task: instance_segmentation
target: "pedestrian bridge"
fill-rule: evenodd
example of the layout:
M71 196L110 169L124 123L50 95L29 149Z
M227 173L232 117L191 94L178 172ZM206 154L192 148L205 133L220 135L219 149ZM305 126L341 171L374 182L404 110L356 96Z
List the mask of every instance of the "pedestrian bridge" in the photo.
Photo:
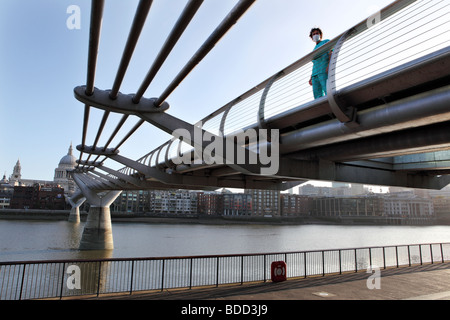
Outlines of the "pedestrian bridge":
M251 7L255 0L240 0L158 97L144 97L145 92L158 74L202 4L203 0L189 0L136 92L121 93L120 89L138 41L142 30L152 5L152 0L143 0L139 2L117 73L109 88L96 88L95 83L96 67L101 33L104 1L92 0L87 83L74 89L75 96L85 107L78 165L72 174L81 190L70 199L74 205L85 196L93 206L103 207L113 200L121 190L180 188L205 190L226 187L233 188L285 190L309 180L316 180L429 189L440 189L450 184L450 18L450 0L399 0L272 76L192 125L170 112L170 96L190 73L213 49L222 38ZM160 130L174 137L136 160L121 153L120 149L145 123L153 124L156 135ZM326 52L331 52L326 96L315 100L309 82L314 58ZM121 115L110 135L105 138L103 131L112 113ZM89 114L92 108L100 109L104 115L99 123L90 122ZM96 132L94 141L87 141L87 130ZM124 123L133 122L132 130L123 133ZM111 168L118 163L123 166L119 171ZM99 145L100 138L108 142Z

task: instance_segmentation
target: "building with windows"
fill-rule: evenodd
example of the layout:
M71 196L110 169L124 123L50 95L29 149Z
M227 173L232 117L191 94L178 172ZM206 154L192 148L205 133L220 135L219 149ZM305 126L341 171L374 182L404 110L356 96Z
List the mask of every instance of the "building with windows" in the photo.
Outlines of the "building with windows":
M148 213L160 215L197 215L197 193L187 190L137 190L135 191L125 191L116 199L112 205L112 211L119 212Z
M324 217L360 216L383 216L385 208L384 203L384 196L372 196L348 197L317 197L312 199L312 204L311 213L313 216Z
M434 212L433 203L432 199L423 198L415 196L396 194L395 193L384 197L384 211L386 216L397 217L407 217L411 218L424 217L430 217L434 216Z
M14 187L10 184L6 178L6 173L0 181L0 209L8 209L10 206L10 202L14 192Z
M252 216L259 217L280 217L280 191L274 190L246 189L245 193L251 195L252 205Z
M219 196L219 211L220 215L225 216L234 216L249 217L253 215L252 204L252 198L250 194L242 193L224 193Z
M19 158L13 169L13 173L10 176L8 183L13 186L34 186L35 184L46 185L52 185L53 181L46 180L28 179L22 178L22 174L21 173L22 167Z
M308 216L311 214L312 204L312 198L307 196L298 195L290 194L281 194L280 199L280 215L283 217L291 217Z
M10 208L13 209L31 209L62 210L66 209L66 204L64 196L64 189L57 186L42 186L38 184L33 185L35 186L15 186L13 195L11 199Z
M9 208L14 209L42 209L61 210L67 208L65 196L69 196L74 192L77 187L70 173L76 166L76 159L73 155L72 150L72 145L70 145L68 154L62 157L56 169L53 181L32 179L26 179L22 177L22 166L19 159L15 165L8 181L5 174L0 182L0 209L5 209Z
M222 205L221 203L223 199L218 192L197 192L197 206L199 215L212 216L217 216L222 209Z
M16 186L25 186L32 187L37 184L43 186L58 186L64 189L65 195L69 196L75 191L77 187L70 173L75 167L77 165L75 156L73 154L73 149L71 144L67 154L61 158L57 168L55 169L53 181L47 180L27 179L22 177L22 166L19 159L16 163L13 169L13 173L10 175L9 180L6 180L6 174L3 178L3 183L7 183L13 187Z
M117 198L112 205L112 211L119 212L127 212L142 213L151 211L150 206L150 197L149 195L151 191L147 190L132 191L128 190L123 192Z
M157 214L180 215L197 215L197 193L187 190L152 190L150 193L150 212Z
M75 191L77 187L72 177L71 172L75 167L77 165L75 156L73 154L73 149L71 144L68 151L67 155L63 156L60 161L57 168L55 170L53 183L60 186L64 189L66 195L68 196L72 195Z

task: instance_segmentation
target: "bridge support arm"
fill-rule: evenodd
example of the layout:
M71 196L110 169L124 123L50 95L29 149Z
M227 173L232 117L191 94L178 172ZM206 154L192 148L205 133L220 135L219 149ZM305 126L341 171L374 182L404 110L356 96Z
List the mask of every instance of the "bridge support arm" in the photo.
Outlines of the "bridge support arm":
M79 209L82 204L86 201L86 198L82 196L82 195L81 191L77 190L79 191L71 197L67 197L67 199L72 208L71 209L68 220L70 222L79 223L80 221L80 213Z
M211 148L212 141L222 146L214 149L216 159L238 171L245 174L254 174L258 175L267 171L272 171L272 168L267 169L260 163L255 164L247 163L243 163L237 159L237 155L245 155L241 158L248 159L260 159L259 155L240 144L234 143L234 136L229 139L221 135L217 135L206 131L200 126L191 124L165 112L169 107L166 102L162 108L155 108L155 99L148 99L138 104L133 104L131 95L119 94L117 99L113 100L109 98L109 91L95 89L93 94L88 96L83 85L74 89L75 97L83 103L91 105L109 112L116 112L126 114L133 114L156 127L194 147L199 152L204 156L206 148ZM137 171L143 172L162 182L167 183L173 182L174 178L158 170L151 171L138 162L130 163L130 160L119 156L117 150L97 148L96 149L81 145L76 148L82 152L107 156L112 159L132 168L141 168ZM275 142L279 142L279 136L273 137L266 137L266 139ZM233 152L227 152L232 146ZM248 132L241 132L244 135ZM182 133L181 139L179 133Z

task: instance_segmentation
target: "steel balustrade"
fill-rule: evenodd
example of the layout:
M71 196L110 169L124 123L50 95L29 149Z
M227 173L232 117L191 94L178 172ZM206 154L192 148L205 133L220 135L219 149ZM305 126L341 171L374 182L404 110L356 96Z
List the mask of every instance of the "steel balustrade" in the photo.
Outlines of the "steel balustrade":
M84 260L71 260L0 262L0 300L15 300L61 298L65 297L119 293L130 294L138 292L180 288L190 289L203 286L218 286L228 284L239 284L271 281L271 262L276 261L285 261L287 265L287 277L292 280L316 276L323 276L353 272L363 272L377 267L381 270L389 268L410 267L416 265L443 263L450 261L450 243L435 243L431 244L414 244L406 245L295 252L180 257Z

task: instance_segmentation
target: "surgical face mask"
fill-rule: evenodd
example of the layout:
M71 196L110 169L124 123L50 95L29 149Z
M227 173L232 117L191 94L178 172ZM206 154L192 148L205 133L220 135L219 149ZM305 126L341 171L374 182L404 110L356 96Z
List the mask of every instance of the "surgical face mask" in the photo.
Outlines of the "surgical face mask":
M320 35L314 35L312 39L313 39L314 42L316 42L320 41Z

